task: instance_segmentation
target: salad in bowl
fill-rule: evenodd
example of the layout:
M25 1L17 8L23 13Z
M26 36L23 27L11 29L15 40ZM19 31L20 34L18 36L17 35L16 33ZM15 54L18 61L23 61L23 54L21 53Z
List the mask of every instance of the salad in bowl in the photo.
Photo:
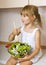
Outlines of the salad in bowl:
M9 48L8 47L8 51L13 57L17 58L21 58L25 56L25 54L29 54L31 49L31 46L26 43L16 42L12 42Z

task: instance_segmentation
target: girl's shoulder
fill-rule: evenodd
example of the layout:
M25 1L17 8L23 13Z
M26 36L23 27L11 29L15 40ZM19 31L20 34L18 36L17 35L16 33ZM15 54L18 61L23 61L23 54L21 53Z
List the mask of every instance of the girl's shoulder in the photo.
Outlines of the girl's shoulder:
M40 28L36 27L38 28L35 28L35 32L34 30L36 36L39 35L41 35L41 31Z
M33 29L35 30L34 31L40 30L41 29L37 27Z
M40 28L37 27L33 29L35 30L32 32L37 33L41 32Z

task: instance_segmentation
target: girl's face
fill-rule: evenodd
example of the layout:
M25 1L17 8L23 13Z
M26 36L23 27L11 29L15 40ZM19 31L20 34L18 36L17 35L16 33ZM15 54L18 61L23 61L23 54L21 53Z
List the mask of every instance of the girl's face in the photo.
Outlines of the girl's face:
M31 22L31 18L30 20L29 16L25 15L21 15L21 19L24 25L30 24Z

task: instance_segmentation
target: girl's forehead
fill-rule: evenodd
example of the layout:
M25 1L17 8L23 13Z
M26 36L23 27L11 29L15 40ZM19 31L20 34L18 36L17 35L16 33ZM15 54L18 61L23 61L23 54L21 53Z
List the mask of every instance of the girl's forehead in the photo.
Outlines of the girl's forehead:
M22 10L21 15L27 15L28 13L28 11L23 11Z

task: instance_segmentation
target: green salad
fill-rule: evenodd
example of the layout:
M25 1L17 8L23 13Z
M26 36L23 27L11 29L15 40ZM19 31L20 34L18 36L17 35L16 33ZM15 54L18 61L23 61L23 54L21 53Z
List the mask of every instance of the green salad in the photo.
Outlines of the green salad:
M14 42L13 41L11 45L8 49L8 51L12 56L17 58L24 57L26 53L29 54L31 47L31 46L26 43Z

